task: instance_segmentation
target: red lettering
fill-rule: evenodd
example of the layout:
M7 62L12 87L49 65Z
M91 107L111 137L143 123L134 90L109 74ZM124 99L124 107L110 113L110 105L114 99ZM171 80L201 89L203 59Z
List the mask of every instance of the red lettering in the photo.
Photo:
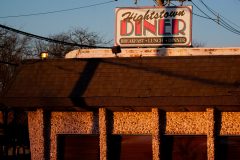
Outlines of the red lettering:
M176 35L179 34L179 23L178 19L173 19L172 22L172 34Z
M166 20L163 19L159 20L159 21L158 25L159 23L158 29L159 27L158 33L159 35L163 35L165 32L165 23L164 25L165 21Z
M150 22L146 20L142 21L138 21L132 22L129 20L125 20L127 19L123 20L122 20L120 26L121 24L120 35L123 36L130 36L134 34L136 35L134 36L142 36L142 35L146 36L147 34L147 32L149 32L156 36L159 35L185 35L186 25L186 23L181 19L171 19L173 20L167 19L160 19L157 21L155 20Z
M142 21L135 21L135 35L142 35Z
M144 27L144 35L146 35L146 31L148 31L155 35L156 35L157 26L157 22L158 21L154 20L154 24L149 23L148 21L144 20L144 25L143 23Z
M121 28L120 32L121 36L128 36L132 34L133 32L134 27L133 26L132 22L131 22L127 20L122 20L121 23ZM128 29L129 24L130 25L131 26L129 31Z

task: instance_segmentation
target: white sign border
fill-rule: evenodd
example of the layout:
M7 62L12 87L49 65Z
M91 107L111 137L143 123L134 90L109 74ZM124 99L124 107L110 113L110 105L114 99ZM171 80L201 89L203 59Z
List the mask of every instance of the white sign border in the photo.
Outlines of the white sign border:
M192 45L192 23L193 19L192 13L193 9L192 6L188 5L189 6L170 6L166 7L152 6L134 7L116 7L115 10L115 22L114 43L115 46L119 46L118 45L125 48L137 47L191 47ZM117 43L117 13L119 10L126 9L156 9L159 8L185 8L189 10L190 14L190 22L189 39L189 43L187 44L161 44L157 45L153 44L135 44L125 45L121 45Z

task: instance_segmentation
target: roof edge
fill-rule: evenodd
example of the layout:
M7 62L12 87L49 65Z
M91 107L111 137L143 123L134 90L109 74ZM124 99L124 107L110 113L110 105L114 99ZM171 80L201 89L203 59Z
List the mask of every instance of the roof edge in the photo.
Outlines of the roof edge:
M159 57L180 56L206 56L227 55L240 55L240 47L237 47L233 48L123 48L121 49L121 53L117 54L112 53L112 49L80 49L74 50L70 52L65 55L65 58L106 58L127 57Z

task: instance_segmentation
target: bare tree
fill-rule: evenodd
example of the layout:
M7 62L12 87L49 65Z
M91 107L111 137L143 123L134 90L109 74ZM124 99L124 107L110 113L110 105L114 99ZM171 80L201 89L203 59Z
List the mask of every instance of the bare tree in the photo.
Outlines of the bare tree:
M74 43L80 45L80 46L72 46L54 43L50 42L36 41L35 44L36 51L39 53L43 51L47 51L52 58L63 58L67 52L68 53L70 51L78 48L86 48L86 46L104 46L110 43L112 41L106 41L100 34L95 32L91 32L87 29L83 28L78 28L65 32L62 33L49 36L49 38L60 41ZM82 44L84 46L82 47L81 46Z
M64 58L65 54L72 50L79 48L83 48L81 45L84 45L84 49L87 46L95 46L99 45L100 46L109 44L112 41L106 41L100 34L95 32L91 32L87 29L83 28L77 28L70 31L48 36L49 38L64 42L76 43L79 46L72 46L38 40L34 41L33 42L31 38L24 36L18 34L4 29L0 29L0 94L7 85L13 75L16 67L17 66L13 64L19 64L23 59L30 58L37 58L40 52L45 51L49 52L50 58Z
M163 6L164 4L164 0L154 0L157 4L159 6Z
M27 57L27 56L31 55L31 48L30 43L29 43L31 39L27 37L18 35L18 34L2 29L0 29L0 76L0 93L1 93L3 89L4 89L14 73L14 71L16 67L17 66L13 64L18 64L22 59Z
M2 94L4 89L6 88L14 74L17 66L22 60L32 55L32 50L31 39L28 37L22 36L18 34L4 29L0 29L0 94ZM18 112L18 113L14 111L14 118L10 115L9 106L4 106L0 105L0 112L1 116L0 125L2 126L1 130L1 134L6 136L4 144L1 144L5 147L0 148L0 152L5 154L4 155L0 155L0 159L7 159L8 151L8 147L13 147L12 155L18 156L15 154L17 150L16 145L24 145L23 149L24 151L26 146L30 147L29 146L27 128L26 114L21 114L26 112ZM24 120L18 119L16 117L26 118Z

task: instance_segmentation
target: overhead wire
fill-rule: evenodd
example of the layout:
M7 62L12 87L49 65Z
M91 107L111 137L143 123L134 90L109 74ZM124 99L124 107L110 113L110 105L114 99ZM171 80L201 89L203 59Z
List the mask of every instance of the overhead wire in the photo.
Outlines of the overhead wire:
M224 21L220 21L217 19L211 17L207 14L199 7L192 1L192 3L201 13L205 15L205 16L200 15L195 13L193 13L193 15L203 18L208 19L214 21L214 22L219 24L221 26L229 31L238 35L240 35L240 31L237 30L230 25ZM171 2L171 4L176 6L175 4ZM214 15L216 16L215 12ZM212 12L214 12L213 10Z
M5 61L0 60L0 64L12 65L13 66L18 66L19 64Z
M26 32L12 28L4 25L0 24L0 28L2 28L15 33L23 35L29 37L37 39L46 41L59 44L72 46L76 46L84 48L104 48L108 49L112 47L95 46L85 45L74 43L73 43L62 41L57 40L41 36ZM4 61L0 60L0 64L10 65L15 66L20 65L18 64L6 61ZM3 47L2 45L1 47Z
M225 17L221 15L219 16L222 17L228 21L230 23L234 25L240 29L240 26L230 20Z
M221 15L219 16L222 17L227 20L227 21L240 29L240 25L238 25L227 18Z
M104 2L103 2L89 5L72 8L59 10L52 11L42 12L34 13L26 14L14 15L4 16L0 16L0 18L4 19L5 18L13 18L24 17L33 16L44 15L56 13L67 12L67 11L78 10L80 9L92 7L106 4L115 2L118 0L112 0Z
M157 1L155 0L152 1L156 4L154 5L158 5Z
M192 12L193 15L203 18L212 20L216 20L215 19L205 16L197 14L197 13ZM174 5L172 6L178 6L174 4L175 3L170 2L170 4Z
M84 48L109 48L111 47L97 46L84 45L82 44L74 43L63 41L58 40L50 38L45 37L30 33L15 29L4 25L0 24L0 28L6 29L6 30L14 32L18 34L25 35L25 36L37 39L46 41L59 44L72 46L76 46Z
M37 39L59 44L66 45L82 47L91 48L109 48L111 47L95 46L85 45L74 43L62 41L45 37L22 31L0 24L0 28L2 28L13 32ZM212 20L220 25L226 29L236 34L240 35L240 31L237 30L227 23L225 21L221 20L221 23L217 22L219 20L212 18L201 9L192 1L193 5L201 12L205 15L205 16L194 13L192 13L196 16L203 18ZM78 9L83 8L91 7L94 6L101 5L113 2L117 0L112 0L110 1L104 2L86 6L79 7L68 9L54 11L38 13L28 14L24 15L12 16L0 17L1 18L19 17L26 16L30 16L37 15L54 13L61 12ZM200 0L203 5L213 14L216 16L216 13L201 0ZM170 3L174 5L176 5L172 3L172 2Z
M215 19L204 16L194 13L192 13L193 15L203 18L212 20L216 20Z
M218 19L212 18L201 9L192 1L193 5L201 12L206 16L203 16L195 13L193 13L193 15L203 18L211 20L219 24L219 25L232 32L239 35L240 33L240 31L237 30L225 22L226 21L221 22L221 25L220 22L219 23ZM216 16L217 16L215 13L213 14ZM171 3L172 4L176 6L175 4Z
M84 48L109 48L111 47L95 46L86 45L75 43L67 42L54 39L45 37L30 33L15 29L11 27L10 27L0 24L0 28L2 28L9 31L19 34L29 37L33 38L50 42L59 44L72 46L76 46ZM0 18L6 18L23 17L32 16L36 15L40 15L56 13L63 12L80 9L85 8L87 8L95 6L103 5L109 3L111 3L116 1L118 0L113 0L105 2L90 5L78 7L68 9L52 11L46 12L36 13L20 15L7 16L1 17ZM0 60L0 64L4 64L8 65L17 66L18 64L5 61Z
M233 30L234 30L240 33L240 31L230 25L220 17L224 17L223 16L219 16L221 15L215 11L208 6L207 6L206 2L205 4L202 0L199 1L204 5L207 10L211 12L214 16L218 17L217 21L218 19L218 24L221 20L222 22L223 23L227 26Z
M240 35L240 31L237 30L233 28L233 27L226 23L222 21L219 21L216 19L211 18L208 14L207 14L199 7L192 1L192 4L202 13L211 20L213 20L213 21L229 31L238 35Z

